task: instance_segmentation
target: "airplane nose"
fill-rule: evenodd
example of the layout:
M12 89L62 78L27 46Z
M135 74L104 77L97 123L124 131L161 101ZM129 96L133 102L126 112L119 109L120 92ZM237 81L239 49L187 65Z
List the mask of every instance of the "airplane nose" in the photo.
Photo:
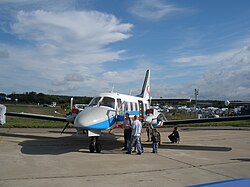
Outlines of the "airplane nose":
M115 111L107 108L99 107L89 107L87 108L86 108L78 114L76 118L75 117L74 126L75 128L92 129L98 129L103 130L109 128L115 121Z

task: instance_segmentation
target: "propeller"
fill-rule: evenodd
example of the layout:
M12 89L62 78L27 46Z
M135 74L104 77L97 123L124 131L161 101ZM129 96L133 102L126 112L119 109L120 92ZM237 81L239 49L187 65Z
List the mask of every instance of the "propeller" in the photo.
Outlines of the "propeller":
M72 115L72 113L68 116L67 115L67 120L68 122L67 122L62 131L61 134L64 133L65 129L69 126L70 123L72 119L69 119ZM70 110L72 111L73 107L73 96L70 100ZM55 113L58 113L56 110ZM60 113L59 112L59 114L60 114ZM68 120L71 120L69 121Z
M57 112L59 111L55 111L53 112L59 115L64 116L66 116L64 114Z
M73 108L73 97L71 97L70 102L70 110L74 109Z
M65 129L67 128L70 123L68 122L67 122L62 131L61 134L64 133Z

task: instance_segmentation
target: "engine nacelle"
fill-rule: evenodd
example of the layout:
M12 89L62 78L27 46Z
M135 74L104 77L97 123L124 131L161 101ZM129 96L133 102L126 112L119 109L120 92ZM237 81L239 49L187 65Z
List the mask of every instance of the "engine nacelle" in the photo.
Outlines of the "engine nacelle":
M79 109L75 108L73 108L72 111L66 114L66 118L67 122L74 123L74 121L76 117L79 113Z

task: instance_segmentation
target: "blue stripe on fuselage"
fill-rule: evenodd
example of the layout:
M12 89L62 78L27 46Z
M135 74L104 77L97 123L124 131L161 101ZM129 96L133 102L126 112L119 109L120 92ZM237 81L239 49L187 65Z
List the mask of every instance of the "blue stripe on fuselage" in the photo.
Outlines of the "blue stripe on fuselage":
M141 113L138 111L127 111L126 114L127 112L130 116L139 115Z
M117 121L124 121L124 117L126 116L122 115L117 115Z
M86 129L94 129L103 130L108 129L116 122L116 118L114 117L110 118L110 119L94 124L87 127L84 128ZM128 112L130 116L138 115L141 113L138 111L127 111L127 114ZM120 118L120 121L123 121L124 119L124 115L118 115L118 122Z
M87 127L84 128L88 129L93 129L104 130L110 128L115 122L116 121L115 117L113 117L109 119L95 124L91 125Z

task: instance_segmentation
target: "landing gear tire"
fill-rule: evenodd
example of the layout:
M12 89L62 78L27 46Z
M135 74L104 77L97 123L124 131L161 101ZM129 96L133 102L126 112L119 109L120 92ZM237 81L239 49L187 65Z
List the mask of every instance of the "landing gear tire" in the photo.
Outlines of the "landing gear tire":
M94 153L95 151L95 144L94 143L90 143L89 148L90 153Z
M89 147L89 149L90 153L94 153L96 150L96 153L100 153L102 149L101 145L98 141L98 137L91 137L91 141Z
M98 141L95 146L97 154L98 153L100 153L102 148L100 143Z

